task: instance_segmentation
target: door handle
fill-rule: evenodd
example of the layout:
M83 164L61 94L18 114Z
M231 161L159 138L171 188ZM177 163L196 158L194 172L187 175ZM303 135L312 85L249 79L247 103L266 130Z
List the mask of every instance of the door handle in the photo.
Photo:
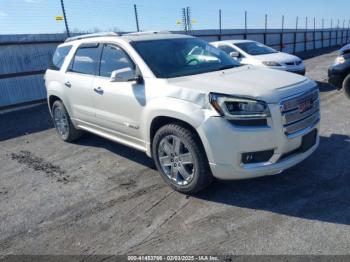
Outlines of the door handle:
M94 88L94 91L99 94L103 94L104 92L104 90L100 87L96 88Z
M66 86L70 88L71 86L71 84L68 80L66 83L65 81L65 86Z

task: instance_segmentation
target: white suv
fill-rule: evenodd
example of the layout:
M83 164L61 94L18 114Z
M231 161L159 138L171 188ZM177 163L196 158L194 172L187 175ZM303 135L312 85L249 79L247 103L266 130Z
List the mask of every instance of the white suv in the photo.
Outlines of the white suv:
M194 193L204 188L216 177L222 179L243 179L276 174L299 163L315 151L319 143L318 131L320 118L319 107L319 92L315 82L298 75L280 71L249 66L243 66L229 57L226 53L197 38L167 33L146 32L122 35L109 33L96 35L87 35L69 39L58 47L54 55L51 68L47 70L45 77L49 107L58 133L64 141L72 141L80 136L82 130L87 131L145 152L149 156L153 158L159 171L166 182L176 190L186 193Z

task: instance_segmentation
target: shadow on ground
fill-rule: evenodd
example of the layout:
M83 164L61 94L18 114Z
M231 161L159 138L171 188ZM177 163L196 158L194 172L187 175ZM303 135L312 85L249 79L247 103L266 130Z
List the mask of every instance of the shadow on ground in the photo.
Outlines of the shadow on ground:
M10 113L0 114L0 141L14 138L33 133L39 132L53 128L53 124L46 104L42 104L44 105L37 106L23 110L16 111Z
M305 52L300 52L296 53L296 57L297 56L303 59L309 59L318 56L331 53L336 51L340 49L342 47L340 44L339 46L335 46L331 47L322 48L314 50L310 50Z
M333 135L330 137L322 137L320 147L310 158L297 166L279 175L250 180L234 181L227 182L223 181L217 181L207 190L195 197L209 201L233 206L267 211L280 214L319 221L350 225L350 162L348 158L350 154L350 137L341 135Z
M328 92L337 90L337 88L333 86L326 82L318 81L315 82L318 84L318 85L320 92Z
M106 139L90 133L85 133L81 139L75 141L75 144L82 146L92 147L96 147L105 149L115 154L134 162L145 166L152 169L156 169L153 160L146 155L145 153L118 143L116 143Z

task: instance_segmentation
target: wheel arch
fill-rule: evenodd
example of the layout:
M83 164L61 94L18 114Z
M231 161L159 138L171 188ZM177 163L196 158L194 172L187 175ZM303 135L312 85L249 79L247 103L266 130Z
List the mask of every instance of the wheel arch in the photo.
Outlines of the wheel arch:
M188 121L183 120L183 119L172 116L162 115L160 115L153 118L150 124L149 133L149 138L150 144L148 152L149 156L152 156L152 145L154 137L157 131L162 127L169 124L176 124L189 130L194 134L200 143L200 145L203 149L205 153L206 152L202 139L200 135L193 122L192 123Z

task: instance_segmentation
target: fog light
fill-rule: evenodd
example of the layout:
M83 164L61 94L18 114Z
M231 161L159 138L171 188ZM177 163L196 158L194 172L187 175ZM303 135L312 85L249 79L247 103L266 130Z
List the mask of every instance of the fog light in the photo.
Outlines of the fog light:
M274 153L274 150L267 150L265 151L253 152L243 153L242 156L242 163L245 164L251 164L268 162L270 160Z

